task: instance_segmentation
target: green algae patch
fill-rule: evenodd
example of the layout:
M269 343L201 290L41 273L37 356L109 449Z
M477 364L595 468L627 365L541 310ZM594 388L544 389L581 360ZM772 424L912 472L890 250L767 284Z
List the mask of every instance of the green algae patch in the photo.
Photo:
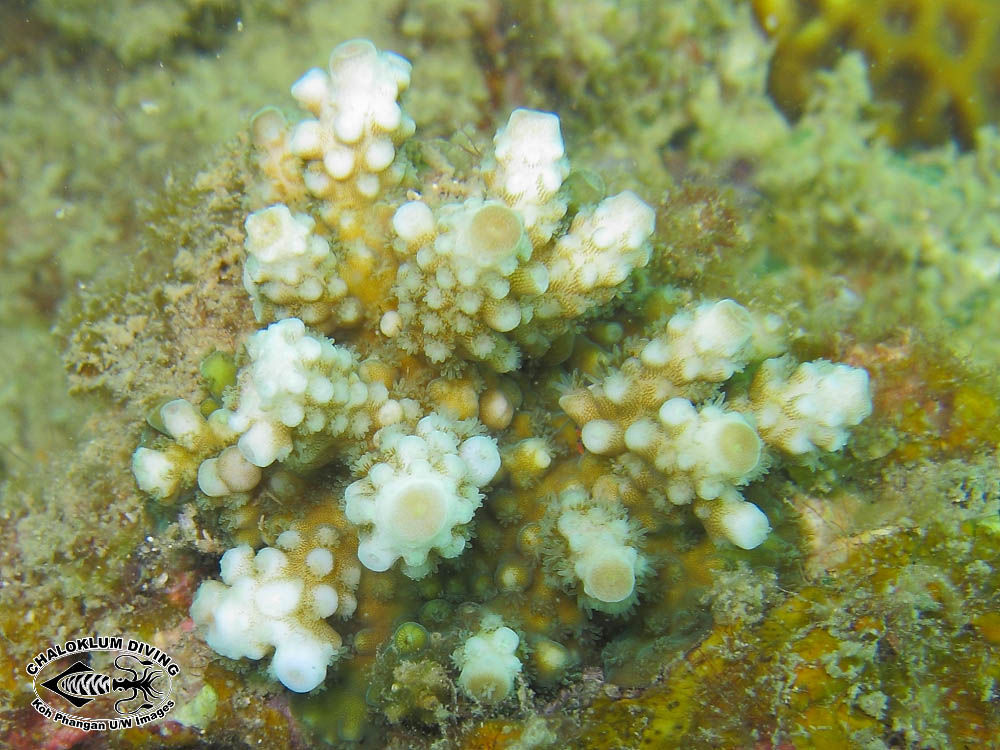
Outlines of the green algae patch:
M204 358L199 365L199 371L205 380L209 392L216 400L221 398L226 388L233 386L236 382L237 367L233 355L229 353L216 350Z
M206 729L212 722L216 714L218 703L218 695L212 687L206 684L190 701L179 706L171 715L173 719L184 725L201 729Z

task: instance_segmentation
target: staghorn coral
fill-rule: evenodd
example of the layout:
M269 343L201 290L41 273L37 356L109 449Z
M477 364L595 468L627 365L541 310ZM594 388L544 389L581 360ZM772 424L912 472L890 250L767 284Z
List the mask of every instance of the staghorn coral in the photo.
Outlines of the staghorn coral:
M657 336L629 341L622 361L591 386L573 388L560 398L560 405L580 427L583 446L592 453L615 458L619 469L642 492L675 505L691 504L710 532L748 550L762 543L769 529L766 517L753 505L744 501L737 488L760 476L769 462L763 450L764 443L792 456L815 454L817 445L826 450L840 450L846 436L845 427L858 425L872 410L866 371L822 361L802 364L789 378L787 357L766 359L759 365L746 395L732 388L727 395L731 409L722 407L718 386L752 362L783 350L778 321L768 316L755 316L730 299L714 303L705 303L671 317ZM692 401L707 402L699 410Z
M479 702L498 703L513 693L514 679L522 669L521 661L514 655L519 643L518 635L508 627L500 626L480 631L466 640L453 656L461 671L456 682L468 696Z
M184 399L161 408L162 431L175 442L163 450L140 446L132 461L138 484L158 498L169 498L188 487L196 463L198 491L214 505L245 505L266 515L268 492L294 499L296 478L337 467L352 480L343 491L343 514L357 531L357 560L376 575L394 567L418 581L468 548L477 511L494 483L530 490L552 469L553 409L513 412L517 393L496 378L517 368L522 356L541 357L629 288L630 277L650 261L654 211L629 190L610 197L563 183L570 173L556 114L517 109L495 136L493 154L453 180L462 201L419 189L419 176L408 160L413 125L396 100L409 83L409 63L361 39L334 49L328 74L312 69L292 87L293 96L316 117L291 127L267 109L253 122L263 188L251 192L258 198L287 200L251 211L246 220L244 283L258 320L280 319L248 338L235 380L207 421ZM719 385L751 364L784 350L778 317L751 313L730 299L651 319L641 333L623 342L625 359L588 388L570 388L558 403L579 426L583 449L595 456L621 457L615 464L596 459L590 480L569 484L528 512L515 499L503 520L520 523L521 552L481 579L473 558L470 585L480 598L499 593L497 604L540 650L534 669L550 685L576 661L564 637L583 638L587 624L579 615L540 629L535 625L542 603L578 602L586 611L625 615L634 608L652 571L641 531L659 532L673 505L691 504L710 532L748 550L761 544L769 531L768 518L736 490L763 472L762 440L797 455L842 448L847 432L871 412L866 373L846 365L807 363L788 376L782 358L763 362L747 395L729 394L738 412L718 406ZM201 586L191 609L210 646L225 656L261 658L268 643L277 649L270 671L290 689L305 693L322 682L341 638L320 626L346 594L316 595L333 564L318 569L313 557L340 561L345 551L333 537L295 564L272 546L258 551L253 574L248 545L229 550L222 561L223 584L211 580ZM487 612L480 629L454 651L458 688L476 702L496 704L512 693L521 665L518 633ZM324 533L281 516L272 521L278 547L297 552L303 535ZM344 314L343 298L362 287L379 288L378 314ZM475 545L486 552L502 548L504 531L480 517ZM533 546L530 525L550 526L559 542ZM309 330L295 312L341 336L341 344ZM296 646L285 635L305 632L318 617L321 633ZM392 364L402 362L422 389L397 380ZM454 376L427 378L441 362ZM657 476L666 481L665 498L656 488ZM527 614L516 603L525 595L530 603ZM604 339L622 337L605 326Z
M240 658L261 659L272 645L275 650L269 669L274 676L289 688L298 692L307 692L322 682L329 664L342 644L342 638L324 621L335 614L344 617L352 615L357 604L353 594L361 573L349 550L338 544L338 534L333 526L323 524L310 527L304 535L293 527L278 536L275 547L266 547L254 553L247 544L229 550L220 561L222 582L210 581L200 587L191 607L193 622L206 628L206 640L213 649L232 660Z
M385 313L382 330L387 336L398 337L401 348L421 351L434 362L446 361L456 349L502 373L514 370L523 351L537 357L545 353L559 337L571 332L571 322L611 299L633 269L643 267L649 260L647 240L653 229L653 211L628 191L577 213L565 234L551 242L554 229L568 207L558 191L568 171L556 116L518 109L495 138L496 166L485 168L486 195L496 194L507 204L470 197L462 205L447 204L438 208L438 217L422 202L405 203L394 215L393 226L401 241L396 247L403 258L397 276L398 309Z
M556 529L565 547L552 549L548 553L553 565L561 568L561 576L583 590L576 595L585 608L616 614L627 612L637 601L640 581L649 573L649 564L642 552L638 529L614 505L596 502L578 487L569 487L561 493L553 505Z
M522 350L539 357L582 316L610 300L632 271L648 263L654 212L629 191L576 211L567 230L552 238L569 208L561 186L570 172L556 115L517 108L496 135L493 155L463 178L451 178L466 200L457 203L427 190L397 207L386 227L384 193L402 181L408 163L396 149L413 131L413 123L394 101L409 83L409 64L397 56L378 53L370 43L357 41L338 47L331 58L330 74L311 70L293 88L293 96L320 119L307 119L282 135L283 123L268 111L258 117L255 128L265 170L272 178L268 196L302 203L297 181L278 166L296 157L305 161L301 181L308 192L323 201L317 215L336 233L329 242L316 234L308 216L295 220L282 202L252 214L247 220L249 263L245 278L259 318L267 310L280 317L295 313L331 331L360 321L359 298L367 311L380 310L379 331L405 351L423 354L433 362L447 362L457 355L482 360L499 373L516 369ZM353 307L340 299L356 290ZM381 287L382 295L372 295L373 281Z

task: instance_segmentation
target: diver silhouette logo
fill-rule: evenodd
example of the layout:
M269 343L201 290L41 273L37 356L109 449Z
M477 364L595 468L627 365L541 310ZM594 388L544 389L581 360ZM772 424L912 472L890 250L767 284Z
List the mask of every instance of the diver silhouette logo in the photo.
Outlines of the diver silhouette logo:
M156 647L133 639L115 636L82 638L51 646L37 655L26 667L26 672L33 678L36 698L31 704L40 714L59 723L89 731L130 728L144 725L163 717L176 705L169 697L172 679L181 670L172 658ZM114 668L95 669L90 663L93 657ZM89 715L81 716L69 712L82 709ZM66 659L75 655L84 658Z

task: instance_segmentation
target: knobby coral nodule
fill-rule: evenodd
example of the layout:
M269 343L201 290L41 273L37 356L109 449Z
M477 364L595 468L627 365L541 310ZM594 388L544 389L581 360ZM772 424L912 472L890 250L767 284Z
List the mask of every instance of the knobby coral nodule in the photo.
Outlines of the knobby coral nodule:
M565 364L582 323L610 314L632 289L630 277L650 261L655 212L633 192L583 198L573 188L557 115L517 108L495 136L493 151L476 163L440 169L407 157L421 152L413 123L397 101L411 79L409 62L357 39L334 49L328 71L310 70L292 88L292 95L311 116L290 127L277 109L265 109L254 118L259 207L246 218L244 283L261 329L247 340L235 384L225 392L224 406L205 417L184 399L159 409L160 438L134 451L133 472L140 488L160 500L196 490L218 509L259 505L266 514L266 495L301 503L301 514L259 551L239 545L221 557L221 580L202 583L190 612L212 649L227 657L261 659L273 650L270 672L292 691L310 691L322 682L343 641L326 619L353 615L362 567L420 579L485 539L470 542L486 494L502 524L516 526L514 549L501 549L495 581L499 597L544 589L576 600L583 611L625 616L633 609L654 566L645 546L671 508L690 504L712 537L748 549L764 542L769 521L739 490L782 456L806 457L840 448L872 407L865 371L824 361L797 364L785 351L781 319L727 300L705 301L645 323L587 383ZM557 629L541 632L515 609L498 607L459 639L450 665L462 691L475 701L496 702L510 694L522 670L528 638L537 663L528 677L543 685L573 660ZM537 486L556 469L588 459L601 470L574 474L532 508L517 507L516 493ZM339 502L309 503L301 489L316 476L340 476L347 483ZM531 390L522 370L562 372L559 408ZM582 459L560 448L556 424L568 416L580 430ZM722 386L749 366L755 374L745 385Z

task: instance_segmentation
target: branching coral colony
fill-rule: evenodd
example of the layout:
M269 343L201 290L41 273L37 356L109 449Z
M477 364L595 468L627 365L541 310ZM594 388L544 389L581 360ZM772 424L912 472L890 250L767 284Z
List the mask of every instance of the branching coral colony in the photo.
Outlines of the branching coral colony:
M467 166L418 159L413 123L397 102L411 75L408 61L356 39L333 50L328 73L314 68L292 86L292 95L312 116L290 127L276 109L263 110L252 123L261 182L246 222L244 282L262 329L248 339L235 383L225 391L224 406L207 415L183 399L163 404L154 420L163 436L134 452L133 470L140 489L162 500L197 487L203 501L223 511L251 507L262 517L278 497L286 520L261 550L240 544L222 555L220 580L202 583L190 611L210 647L228 658L271 659L269 671L291 691L316 689L344 648L328 617L352 618L362 567L423 579L444 560L484 549L497 568L483 614L454 638L448 658L417 672L449 677L470 699L494 704L511 694L518 680L551 685L572 665L576 639L593 611L626 617L657 568L651 545L680 506L689 505L713 538L748 549L762 544L770 529L766 514L743 498L740 489L782 457L809 463L822 451L838 451L872 408L866 371L824 361L797 364L785 353L781 319L728 300L704 301L645 321L628 337L617 336L615 355L585 376L569 367L574 335L635 293L630 278L650 261L655 212L631 191L604 198L574 189L556 114L518 109L496 134L492 155L464 154ZM343 503L309 504L302 488L320 481L336 489ZM580 446L566 445L566 414L579 429ZM482 519L486 495L495 523Z

